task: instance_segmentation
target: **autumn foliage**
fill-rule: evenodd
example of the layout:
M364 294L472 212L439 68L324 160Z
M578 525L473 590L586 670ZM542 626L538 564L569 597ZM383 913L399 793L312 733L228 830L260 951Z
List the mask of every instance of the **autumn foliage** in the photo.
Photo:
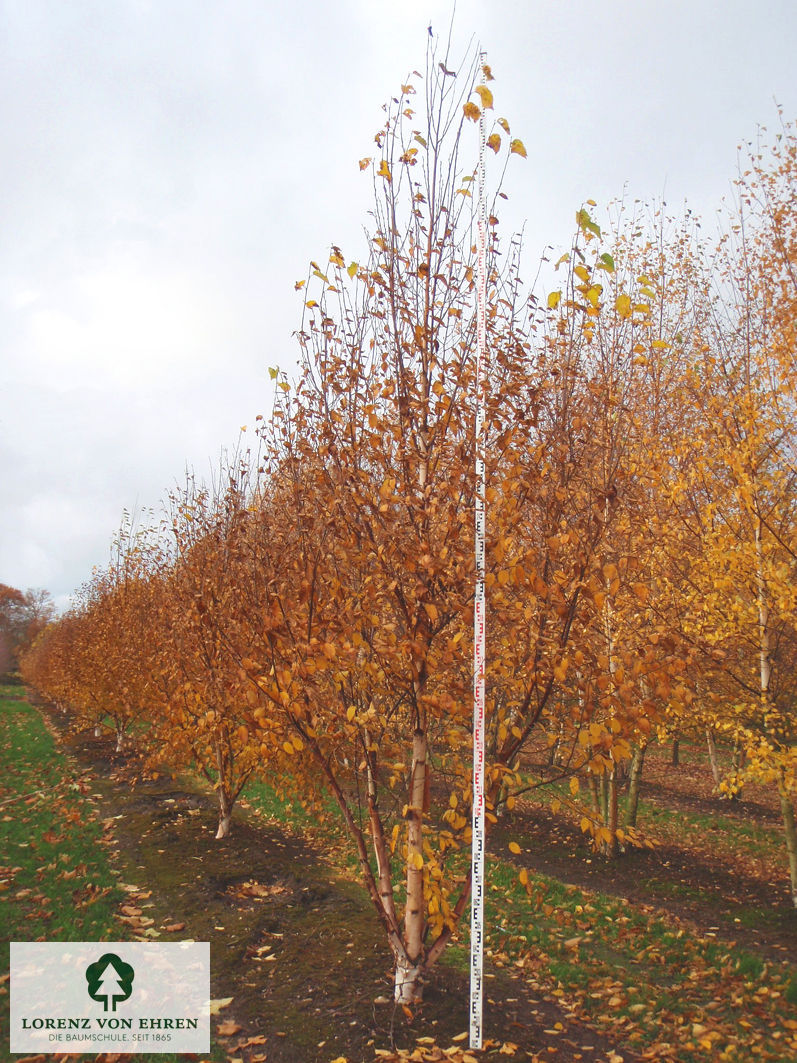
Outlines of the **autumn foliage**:
M121 746L131 727L152 771L197 766L219 793L219 838L228 834L235 800L255 773L321 807L327 794L344 824L394 960L397 1001L413 1002L468 906L470 821L474 539L475 219L472 189L475 121L487 119L487 144L499 168L527 154L505 118L496 117L488 67L453 75L431 52L426 78L413 77L387 107L373 157L360 160L375 189L367 249L357 262L337 248L302 281L301 368L296 381L272 370L276 399L260 428L258 454L229 461L209 488L190 481L171 500L163 527L124 540L114 564L93 578L75 609L45 632L25 660L26 678L86 722L113 727ZM797 634L794 415L797 138L787 126L772 155L753 156L738 189L738 211L716 249L662 213L630 218L621 210L601 228L591 202L577 212L572 247L542 273L548 293L531 295L520 279L520 245L499 237L500 182L490 191L487 338L487 810L492 821L528 787L569 778L568 803L581 828L608 857L641 842L632 818L619 822L618 791L638 782L647 742L657 734L696 729L745 753L729 791L753 777L771 781L780 793L795 899L797 859L792 803L797 764L791 704Z

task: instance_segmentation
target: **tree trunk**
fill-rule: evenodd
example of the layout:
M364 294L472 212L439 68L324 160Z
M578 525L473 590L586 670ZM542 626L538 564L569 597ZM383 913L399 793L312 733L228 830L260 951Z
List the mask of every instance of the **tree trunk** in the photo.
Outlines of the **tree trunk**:
M394 999L396 1003L407 1005L418 1003L422 1000L423 986L421 977L423 969L421 963L412 964L404 952L396 956L394 979Z
M608 824L609 814L609 790L608 781L609 773L604 770L600 779L600 804L601 818L604 825Z
M596 775L590 771L589 776L589 784L592 800L594 812L597 819L601 819L602 814L601 810L598 781Z
M215 836L216 840L225 838L229 835L230 831L232 808L232 803L226 787L219 785L218 789L219 807L219 817L217 834Z
M548 758L548 765L552 767L556 765L559 752L560 740L558 735L549 749Z
M232 803L228 783L228 779L222 746L221 737L217 735L214 742L218 777L216 782L219 802L219 816L218 829L215 838L220 839L227 837L230 831L232 808Z
M116 744L115 751L120 754L123 750L124 742L124 732L122 728L117 728L116 733Z
M730 795L730 799L736 801L740 800L742 796L742 786L736 783L736 778L744 765L745 759L745 752L737 737L734 742L732 761L734 788Z
M721 778L714 733L711 727L706 727L706 734L709 759L712 773L714 779L715 787L719 789Z
M678 767L680 763L680 739L676 736L672 739L672 745L671 766Z
M628 797L624 822L625 827L636 827L638 810L641 777L647 745L646 740L635 747L630 769Z
M420 977L423 963L425 920L425 902L423 878L423 821L427 789L427 742L425 733L417 729L413 738L413 761L410 785L410 800L407 814L408 824L407 852L406 907L404 923L404 956L398 955L396 959L394 996L397 1002L410 1003L419 1001L423 995Z
M372 844L377 866L377 882L380 900L387 918L392 925L397 925L397 920L392 881L390 857L382 823L377 806L377 791L370 757L367 764L369 818L370 822ZM370 747L370 737L368 743Z
M782 771L778 785L790 875L791 894L793 906L797 909L797 828L795 824L795 814L791 796L786 787L784 774Z
M102 728L100 724L96 724L94 728L94 736L99 738L102 734Z
M607 811L606 824L610 834L609 840L605 843L604 852L608 859L615 860L618 855L618 840L617 836L618 820L618 793L616 771L616 767L608 774L607 785Z

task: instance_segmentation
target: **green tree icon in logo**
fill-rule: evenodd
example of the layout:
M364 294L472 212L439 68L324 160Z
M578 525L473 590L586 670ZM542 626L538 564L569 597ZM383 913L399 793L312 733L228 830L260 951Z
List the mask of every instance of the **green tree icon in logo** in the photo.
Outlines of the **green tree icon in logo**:
M88 984L88 995L96 1001L104 1003L104 1011L115 1011L117 1002L126 1000L131 996L134 977L134 969L115 954L107 952L87 968L85 974Z

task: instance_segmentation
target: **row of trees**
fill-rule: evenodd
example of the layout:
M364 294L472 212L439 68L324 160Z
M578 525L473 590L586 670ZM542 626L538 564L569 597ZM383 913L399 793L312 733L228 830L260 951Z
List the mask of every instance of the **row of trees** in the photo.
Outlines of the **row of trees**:
M0 584L0 677L13 675L18 667L19 657L56 614L54 604L48 592L40 589L29 589L24 592L5 584Z
M188 482L170 498L165 525L148 534L123 531L109 569L94 575L72 612L50 627L25 658L26 678L88 723L112 721L120 747L132 726L153 767L196 765L212 780L219 797L219 838L227 834L236 797L254 772L309 800L330 794L358 856L363 879L395 960L396 1000L410 1003L455 930L469 898L470 785L474 532L475 219L470 174L461 161L476 118L494 116L489 67L452 75L431 44L426 78L414 78L388 106L373 161L373 225L363 262L347 262L339 248L303 282L302 371L294 383L272 370L278 400L260 427L260 454L225 462L212 485ZM488 532L487 803L489 819L552 771L571 780L572 808L608 856L634 840L633 826L618 823L618 787L630 763L638 775L648 740L659 729L702 729L745 750L744 766L729 787L755 777L779 788L796 905L797 863L791 795L797 781L791 705L795 641L794 373L797 141L787 126L769 155L753 157L739 184L738 213L718 247L708 249L692 224L617 212L606 232L582 208L571 248L546 275L559 282L545 299L529 295L519 277L519 243L498 240L498 188L489 213L486 430ZM500 117L486 141L500 161L526 152Z

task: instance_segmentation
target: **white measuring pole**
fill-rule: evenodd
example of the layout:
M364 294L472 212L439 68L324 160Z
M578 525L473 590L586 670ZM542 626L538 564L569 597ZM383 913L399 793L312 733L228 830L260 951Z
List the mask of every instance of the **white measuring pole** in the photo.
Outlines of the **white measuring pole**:
M485 810L485 744L484 740L486 632L485 604L485 568L486 482L484 454L484 406L486 342L486 215L484 181L485 126L483 110L479 123L480 144L478 170L477 249L477 349L475 391L475 474L476 484L475 509L474 675L473 740L472 862L471 875L470 1042L470 1049L480 1049L482 1045L484 914Z

